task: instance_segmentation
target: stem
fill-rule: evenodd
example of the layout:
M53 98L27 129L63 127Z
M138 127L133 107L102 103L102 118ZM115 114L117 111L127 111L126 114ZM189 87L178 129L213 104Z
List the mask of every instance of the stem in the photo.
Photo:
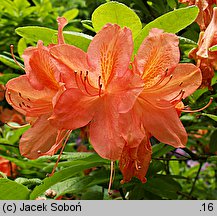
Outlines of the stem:
M200 165L195 178L193 183L192 186L191 190L189 194L190 196L192 194L196 184L196 182L198 179L199 174L201 170L203 163L200 163Z

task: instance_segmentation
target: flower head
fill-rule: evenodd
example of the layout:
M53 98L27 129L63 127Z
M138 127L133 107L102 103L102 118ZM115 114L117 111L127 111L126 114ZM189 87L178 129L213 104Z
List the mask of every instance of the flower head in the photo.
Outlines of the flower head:
M23 55L26 75L15 78L9 81L6 86L6 98L9 104L15 109L27 117L31 123L32 127L24 133L20 141L20 151L23 156L33 159L45 154L54 154L62 145L62 140L66 133L65 131L60 130L49 123L48 119L51 115L53 110L53 103L56 99L63 88L61 83L62 83L61 71L65 71L67 70L64 65L53 59L49 52L50 47L54 47L56 45L50 45L49 47L45 47L42 41L39 41L37 47L30 47L25 50ZM62 36L62 30L66 22L64 18L59 18L59 41L64 42L60 39Z

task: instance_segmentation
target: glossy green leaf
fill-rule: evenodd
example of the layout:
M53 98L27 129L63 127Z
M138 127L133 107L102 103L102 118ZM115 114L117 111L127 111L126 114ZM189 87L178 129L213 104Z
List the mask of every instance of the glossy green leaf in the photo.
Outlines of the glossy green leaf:
M146 184L143 185L143 189L163 198L172 199L177 199L178 197L178 193L176 193L182 189L179 183L172 178L167 176L158 176L160 177L153 178L149 178Z
M146 36L148 36L149 32L152 28L157 28L162 29L166 32L172 33L176 33L185 28L192 23L193 23L197 16L199 11L197 7L195 6L190 6L192 7L187 7L175 10L167 13L159 17L153 21L147 24L141 31L135 39L134 42L134 49L136 53L140 45Z
M22 55L24 51L27 47L26 40L25 38L21 38L18 42L18 53L21 58L22 56Z
M152 157L155 158L160 157L165 154L175 149L174 147L161 143L159 144L155 144L152 148L153 154L152 152Z
M53 42L53 37L57 31L55 30L43 27L35 26L27 26L25 27L19 27L15 29L15 32L19 35L25 38L33 41L36 42L39 40L41 40L43 41L45 45L47 45Z
M208 49L211 51L217 51L217 45L215 45L211 47Z
M11 180L3 178L4 179L0 179L0 200L27 200L29 197L29 192L28 188Z
M82 33L74 32L64 31L64 35L65 41L67 44L73 45L83 50L83 51L87 51L87 49L92 39L92 37L88 35Z
M46 46L47 45L53 43L57 43L57 30L55 30L47 28L35 26L29 26L27 27L20 27L16 29L16 33L25 38L33 41L36 42L39 40L42 40ZM88 35L82 33L65 31L62 33L64 34L65 42L68 44L76 46L79 48L80 48L85 51L86 51L88 46L92 39L92 37Z
M21 70L22 70L14 61L13 59L1 54L0 55L0 62L1 62L6 65L14 69Z
M74 8L74 9L69 10L65 12L65 13L61 16L64 17L69 21L75 18L76 18L79 13L79 10Z
M202 113L203 116L206 116L210 118L215 121L217 121L217 116L212 114L210 114Z
M93 26L96 32L98 32L105 24L110 23L115 24L115 23L122 27L126 27L130 28L134 37L139 33L142 28L142 25L140 20L136 13L125 5L117 2L112 1L101 5L93 12L92 16L92 20Z
M5 85L10 79L20 76L19 75L11 73L7 73L9 74L2 74L0 77L0 84L1 84Z
M96 159L96 161L88 162L83 161L67 168L60 170L62 171L57 172L51 177L46 178L42 181L42 185L36 187L33 191L30 196L30 199L34 199L38 197L40 195L46 190L55 184L62 181L66 180L71 177L76 175L78 173L86 169L105 164L101 161L97 161Z

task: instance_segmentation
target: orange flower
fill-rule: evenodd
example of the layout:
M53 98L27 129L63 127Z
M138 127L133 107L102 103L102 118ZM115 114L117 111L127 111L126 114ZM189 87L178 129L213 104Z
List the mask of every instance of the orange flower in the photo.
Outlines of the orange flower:
M49 53L50 47L54 47L56 45L51 45L46 48L40 40L37 47L31 47L26 49L23 55L26 75L23 75L8 82L6 86L6 98L9 104L15 109L27 117L33 126L24 133L20 141L20 151L22 155L31 159L34 159L42 155L52 155L62 146L62 142L67 133L65 130L61 130L49 124L48 118L52 115L53 107L52 103L56 100L63 89L62 83L62 79L64 79L64 73L61 77L62 71L67 71L67 68L51 57ZM64 18L58 18L59 28L59 43L63 43L62 29L67 23Z
M144 83L144 88L138 97L133 107L128 113L122 114L121 122L124 126L122 135L126 141L126 144L120 160L120 168L124 176L123 182L129 181L134 176L138 177L143 182L145 182L145 177L151 158L151 150L149 138L152 135L161 142L177 147L184 147L187 141L187 134L179 118L181 100L194 92L201 85L201 74L199 69L192 64L179 64L179 58L178 37L173 34L165 33L158 29L152 29L148 37L143 42L139 49L132 65L133 65L133 72L139 74Z
M107 24L101 31L96 34L89 46L87 53L73 46L67 45L61 45L51 48L51 54L60 61L68 66L73 72L70 79L66 83L66 89L59 98L54 108L54 115L49 119L60 128L72 130L82 127L89 124L89 134L91 143L96 151L101 157L116 161L120 158L125 142L121 135L121 129L119 123L119 113L125 113L131 109L135 101L137 96L141 91L141 79L128 68L133 50L133 44L131 31L127 28L122 29L117 25Z
M213 16L211 21L205 32L201 32L200 35L198 43L198 47L194 49L189 53L189 57L194 59L196 62L198 67L201 69L203 78L201 87L206 87L208 86L211 90L211 80L214 75L214 70L216 70L217 68L217 51L211 51L209 50L212 46L217 45L217 8L213 8Z
M217 4L217 1L215 0L179 0L180 3L187 3L189 5L196 5L199 9L199 13L196 19L196 21L200 27L200 30L203 31L206 29L210 22L212 18L213 10L214 3L215 4Z

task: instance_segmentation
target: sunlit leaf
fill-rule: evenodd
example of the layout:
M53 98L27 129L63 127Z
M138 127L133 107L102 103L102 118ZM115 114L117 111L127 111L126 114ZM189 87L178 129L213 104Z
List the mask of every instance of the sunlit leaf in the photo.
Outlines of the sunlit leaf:
M197 7L195 6L190 6L192 7L187 7L175 10L167 13L157 18L153 21L149 23L145 26L134 40L135 47L134 49L136 53L140 45L146 36L148 36L149 32L152 28L157 28L162 29L166 32L172 33L176 33L185 28L192 23L193 23L197 16L199 11Z
M141 21L140 20L136 13L125 5L117 2L109 2L99 6L93 13L92 16L92 20L93 26L96 32L98 32L105 24L110 23L115 24L115 23L122 27L126 27L130 28L134 37L139 33L142 27Z

